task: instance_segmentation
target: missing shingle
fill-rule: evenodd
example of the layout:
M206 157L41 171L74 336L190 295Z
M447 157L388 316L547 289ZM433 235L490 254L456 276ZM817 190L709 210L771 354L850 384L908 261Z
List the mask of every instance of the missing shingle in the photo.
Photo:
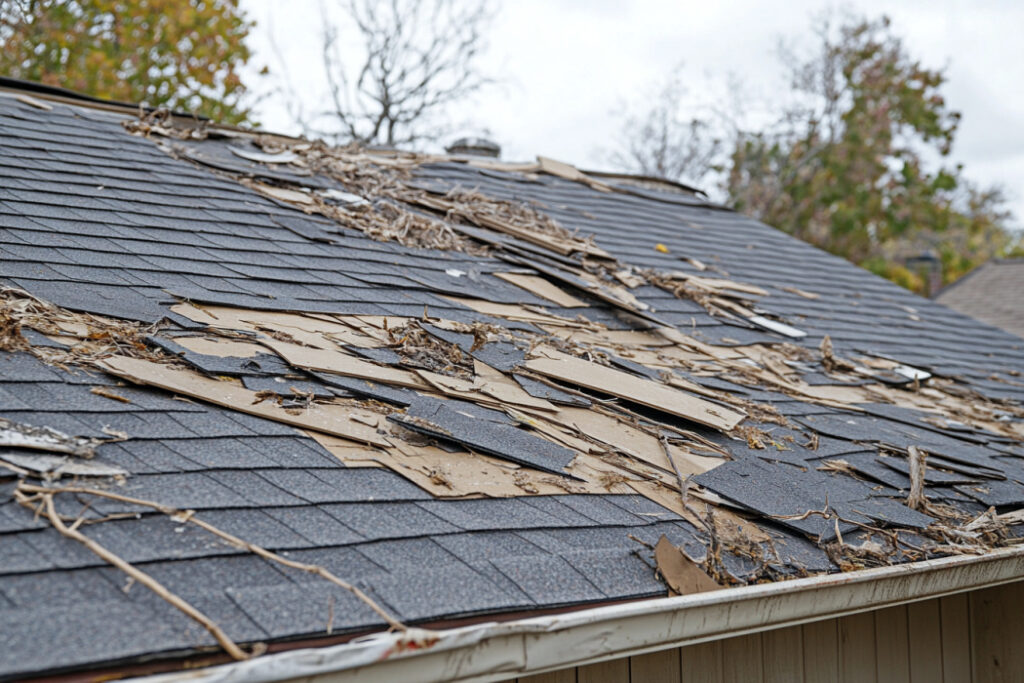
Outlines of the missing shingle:
M158 387L162 389L200 399L217 405L299 427L322 431L363 443L385 446L387 442L372 428L353 420L350 413L353 407L331 403L317 404L309 410L290 411L272 402L258 400L256 393L245 388L237 381L207 377L195 372L145 360L121 356L111 356L96 363L99 368L133 382Z
M530 274L510 272L506 273L495 273L496 277L511 283L535 295L564 308L575 308L588 307L587 303L572 295L540 276Z

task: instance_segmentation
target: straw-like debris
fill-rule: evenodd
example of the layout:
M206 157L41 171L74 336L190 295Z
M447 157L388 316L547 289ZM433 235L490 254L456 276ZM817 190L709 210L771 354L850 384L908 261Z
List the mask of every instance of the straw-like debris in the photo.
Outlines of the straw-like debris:
M27 351L46 363L61 367L84 366L110 355L120 355L157 360L163 358L164 354L147 346L143 338L159 328L159 324L145 326L137 323L63 309L21 290L13 288L0 288L0 349L11 351ZM63 347L29 345L20 332L29 329L59 340Z
M440 339L426 331L416 322L412 322L400 328L389 329L389 335L395 340L393 347L400 357L403 365L427 370L441 374L466 379L472 378L474 374L472 357L463 352L457 345Z
M122 121L122 125L130 133L147 137L154 136L184 140L204 140L208 135L207 124L205 120L196 119L190 122L191 125L184 125L168 108L159 108L147 111L140 106L138 119Z

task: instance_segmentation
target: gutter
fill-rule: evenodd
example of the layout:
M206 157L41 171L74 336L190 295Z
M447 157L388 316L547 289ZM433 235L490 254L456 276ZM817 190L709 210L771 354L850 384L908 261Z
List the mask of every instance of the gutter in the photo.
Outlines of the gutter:
M885 608L1024 580L1024 547L998 549L981 556L955 556L901 565L673 597L639 601L500 623L491 622L441 631L413 629L403 633L380 633L330 647L288 651L225 665L135 679L147 683L189 682L194 683L263 683L301 679L305 683L339 683L351 681L495 681L620 658Z

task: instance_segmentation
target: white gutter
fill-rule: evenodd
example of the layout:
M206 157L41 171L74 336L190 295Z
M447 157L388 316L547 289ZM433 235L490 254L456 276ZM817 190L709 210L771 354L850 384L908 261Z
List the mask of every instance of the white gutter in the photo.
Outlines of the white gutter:
M193 683L259 683L300 679L305 682L334 683L353 681L495 681L853 614L1008 583L1024 579L1024 546L996 550L981 556L957 556L895 566L674 597L637 601L555 615L498 623L491 622L442 631L413 629L405 633L379 633L335 646L288 651L206 669L168 673L134 680L155 683L186 681Z

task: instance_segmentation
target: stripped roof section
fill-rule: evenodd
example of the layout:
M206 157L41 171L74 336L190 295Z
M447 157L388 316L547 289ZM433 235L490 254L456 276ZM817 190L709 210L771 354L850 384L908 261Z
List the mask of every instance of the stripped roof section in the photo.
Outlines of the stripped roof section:
M513 169L433 159L375 157L234 133L228 139L155 130L156 121L131 122L132 136L114 115L56 104L49 111L0 95L0 243L5 316L21 325L23 343L0 357L0 407L4 419L94 440L95 462L126 472L88 485L175 508L275 553L329 569L407 622L665 594L651 549L663 534L724 583L775 578L950 552L929 516L904 504L913 483L909 446L929 453L923 479L927 498L970 520L993 504L1002 512L1024 505L1019 403L1024 342L916 297L847 263L695 196L615 184L548 161ZM209 648L212 636L139 585L124 592L125 577L35 516L13 498L33 474L21 467L0 507L0 542L12 548L0 562L0 617L14 642L1 656L7 676ZM81 531L159 580L222 625L232 639L252 642L380 627L380 616L337 586L223 542L177 517L80 491L53 496L61 514L85 518ZM36 597L72 584L80 589L60 608L70 632L90 633L86 642L67 637L37 660L30 647L58 608ZM991 519L974 546L1001 540L1012 530ZM877 551L898 529L904 544Z

